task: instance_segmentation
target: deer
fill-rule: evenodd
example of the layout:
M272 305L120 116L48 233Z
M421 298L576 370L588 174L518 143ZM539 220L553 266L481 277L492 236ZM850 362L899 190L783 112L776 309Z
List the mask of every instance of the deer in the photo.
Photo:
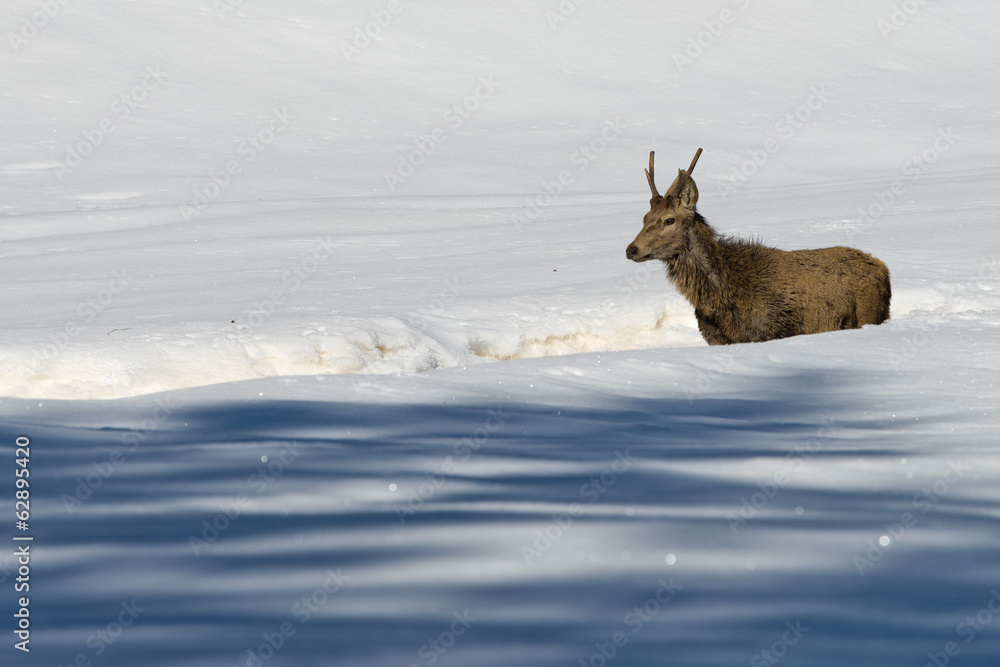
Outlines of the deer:
M879 325L889 318L891 291L888 268L882 261L858 249L843 246L786 251L770 247L758 241L720 235L696 209L699 195L692 173L703 150L698 148L688 170L678 169L678 176L663 196L658 193L654 179L654 153L650 152L646 176L652 194L649 212L644 215L642 229L625 251L627 259L637 262L660 260L665 264L669 280L694 308L700 334L709 345L762 342L800 335L859 328L867 324Z

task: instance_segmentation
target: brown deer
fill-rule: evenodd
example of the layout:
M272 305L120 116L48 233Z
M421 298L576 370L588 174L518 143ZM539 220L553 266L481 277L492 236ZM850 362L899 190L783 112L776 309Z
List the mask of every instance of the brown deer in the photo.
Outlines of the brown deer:
M669 279L683 296L693 305L700 332L710 345L766 341L790 336L861 327L866 324L880 324L889 318L891 292L888 269L882 261L857 249L846 247L784 251L751 241L720 236L697 211L698 190L691 174L703 150L699 147L687 171L679 169L677 178L662 197L654 184L654 155L651 151L647 178L652 194L649 213L644 216L642 230L626 250L627 258L636 262L658 259L665 263Z

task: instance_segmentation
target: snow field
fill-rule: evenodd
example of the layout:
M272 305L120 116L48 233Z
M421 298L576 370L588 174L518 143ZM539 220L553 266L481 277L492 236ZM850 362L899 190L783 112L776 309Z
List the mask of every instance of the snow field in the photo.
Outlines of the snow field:
M658 3L419 3L358 0L327 5L278 2L53 3L17 0L1 8L4 124L0 131L0 300L0 449L11 461L21 437L31 446L31 655L14 654L23 664L164 665L754 665L993 665L997 654L998 364L996 91L988 79L1000 59L995 2L845 2L818 8L777 0ZM623 254L647 209L644 167L652 149L665 176L699 148L700 210L721 233L760 238L784 250L850 244L885 260L893 275L892 319L879 327L710 349L660 267L628 263ZM9 592L19 565L11 550L0 556L0 584Z

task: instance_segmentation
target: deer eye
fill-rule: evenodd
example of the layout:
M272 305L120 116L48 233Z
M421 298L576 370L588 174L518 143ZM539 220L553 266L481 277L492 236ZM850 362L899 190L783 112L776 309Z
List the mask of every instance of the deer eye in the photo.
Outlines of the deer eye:
M675 218L671 217L670 218L666 218L663 222L664 226L669 226L674 224L675 222Z

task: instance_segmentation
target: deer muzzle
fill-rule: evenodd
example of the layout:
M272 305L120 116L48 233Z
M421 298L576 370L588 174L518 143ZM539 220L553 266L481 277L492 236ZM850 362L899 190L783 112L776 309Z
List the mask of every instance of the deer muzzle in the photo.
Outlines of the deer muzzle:
M627 259L638 262L642 262L648 259L648 255L646 256L638 257L640 252L639 247L635 244L630 244L626 249L626 255Z

